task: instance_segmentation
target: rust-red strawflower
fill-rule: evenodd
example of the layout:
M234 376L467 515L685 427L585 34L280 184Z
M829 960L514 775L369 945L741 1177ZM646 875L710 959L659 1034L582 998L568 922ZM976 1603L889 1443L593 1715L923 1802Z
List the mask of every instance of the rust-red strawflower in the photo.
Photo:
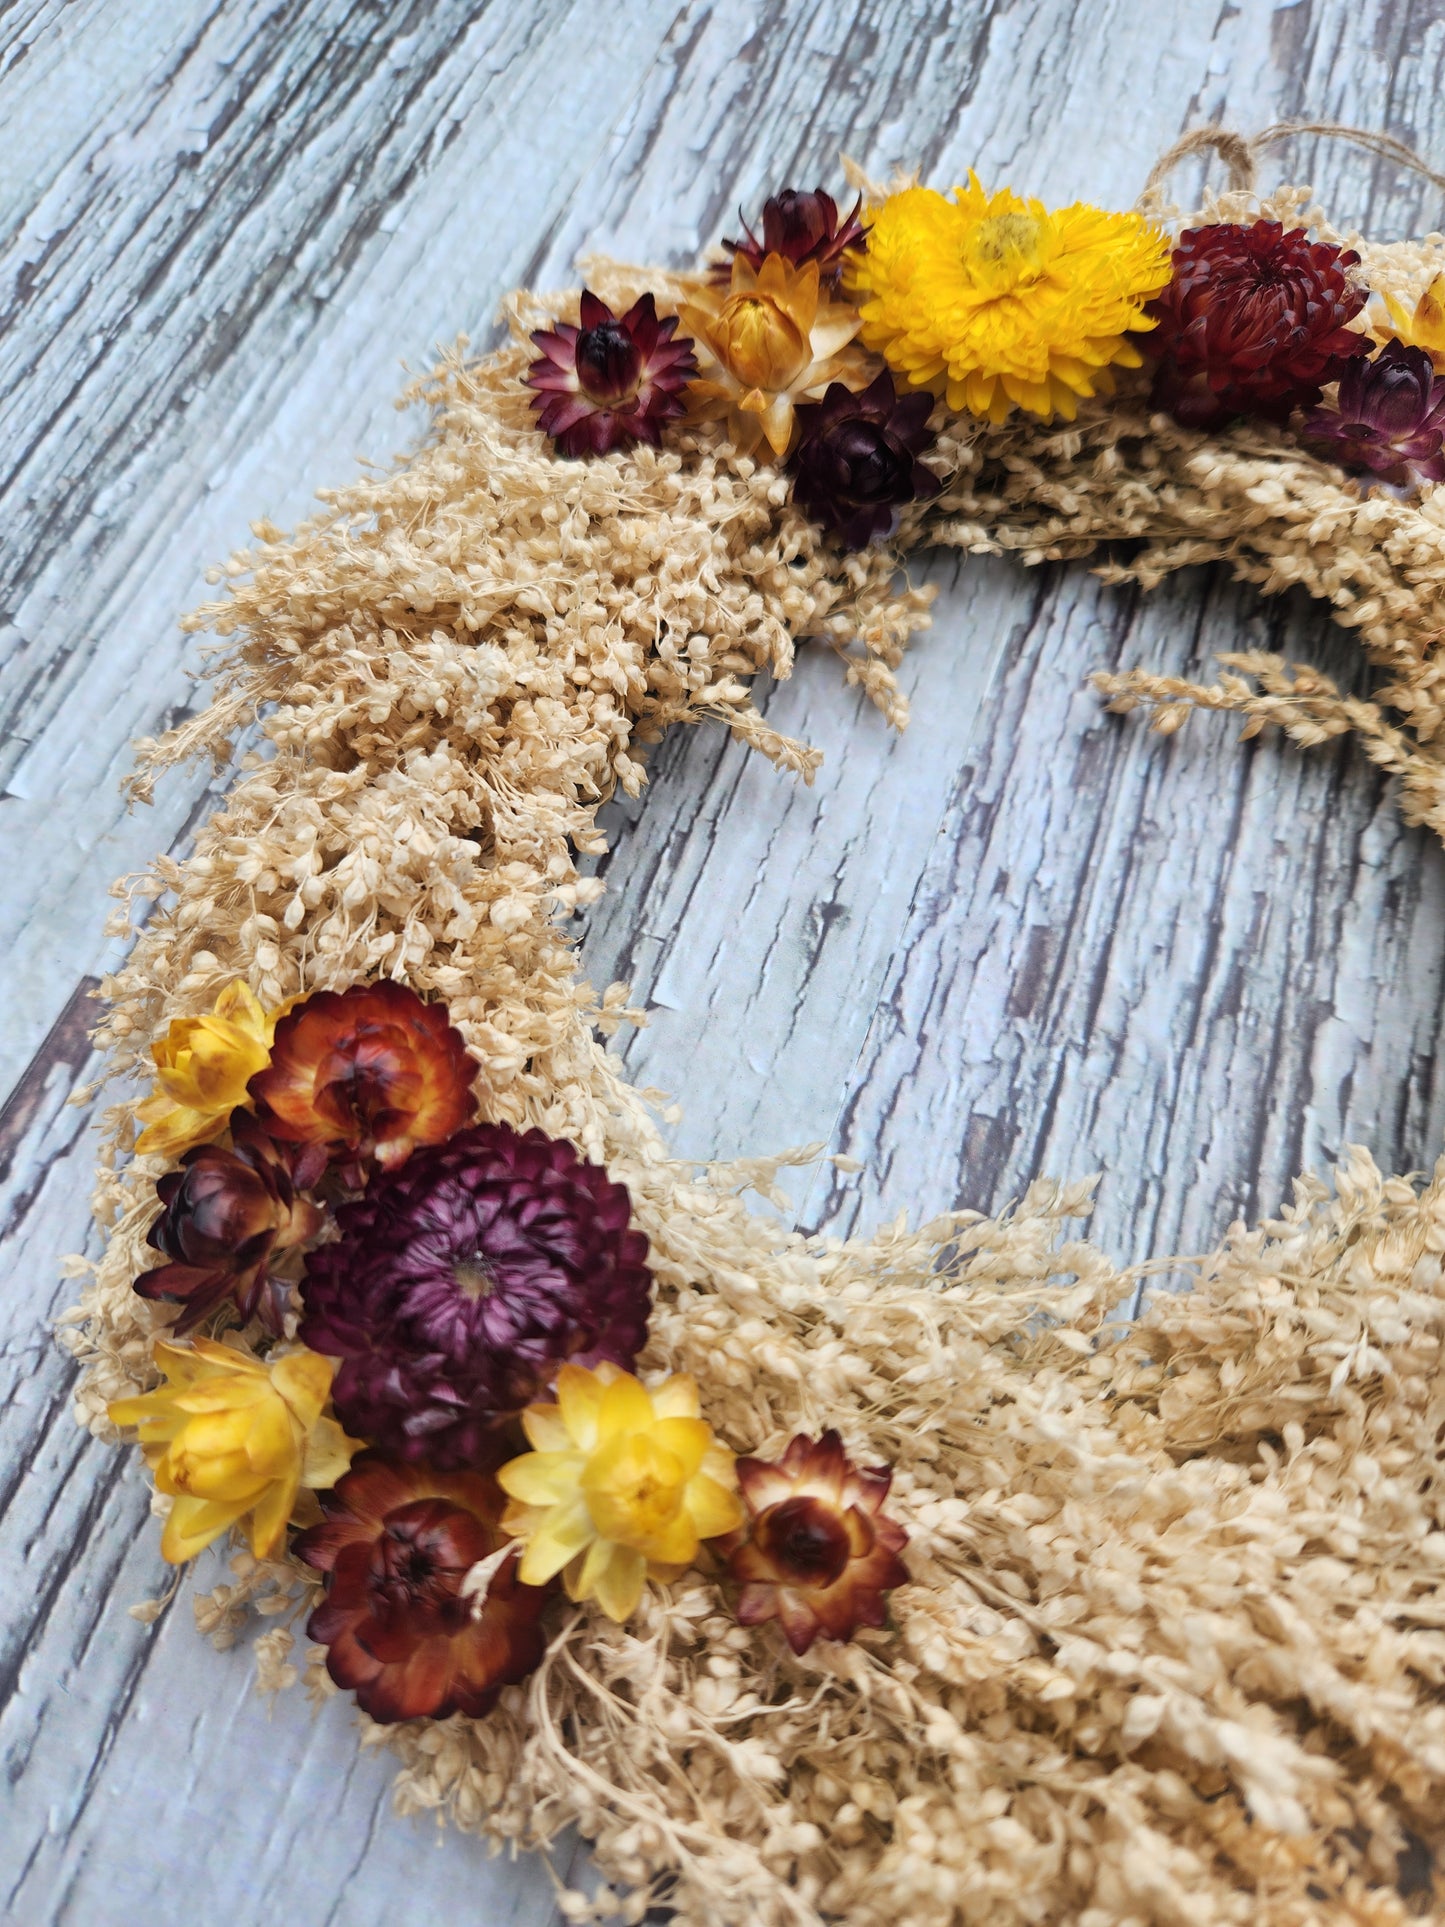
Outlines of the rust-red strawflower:
M1158 361L1151 400L1186 426L1212 430L1241 415L1283 422L1294 408L1319 402L1323 386L1340 378L1355 357L1369 354L1371 340L1348 325L1368 300L1368 290L1348 274L1360 262L1357 253L1310 239L1304 229L1285 230L1278 221L1248 224L1223 223L1185 231L1173 251L1173 279L1147 310L1158 326L1139 345Z
M937 494L943 484L917 457L933 444L927 425L935 397L924 391L898 398L891 373L885 370L857 394L841 383L831 383L822 401L797 407L799 441L790 459L794 499L809 517L840 536L846 546L857 549L892 530L901 504Z
M149 1243L170 1261L137 1277L134 1288L143 1298L178 1300L184 1308L173 1329L185 1333L226 1300L233 1301L243 1320L259 1315L272 1331L280 1332L287 1288L271 1277L267 1266L274 1254L305 1241L320 1229L323 1215L316 1205L297 1195L288 1155L266 1135L251 1112L236 1110L230 1120L232 1148L209 1143L186 1152L179 1168L160 1177L156 1187L163 1209L148 1235Z
M400 1172L373 1180L364 1196L337 1209L340 1238L309 1253L303 1287L303 1342L340 1363L333 1390L336 1411L353 1432L399 1455L449 1467L476 1463L487 1451L498 1423L538 1398L565 1362L631 1366L645 1339L651 1299L647 1237L632 1226L629 1192L565 1141L498 1123L473 1126L443 1145L418 1151Z
M534 1671L545 1649L539 1617L553 1587L526 1586L517 1579L517 1558L506 1559L492 1572L481 1607L461 1589L468 1572L508 1544L498 1525L504 1501L490 1473L441 1474L423 1465L396 1464L375 1451L357 1458L333 1490L319 1494L326 1521L299 1534L293 1549L302 1561L327 1575L326 1596L308 1620L308 1636L327 1647L327 1669L335 1684L354 1692L360 1709L379 1722L487 1714L504 1688Z
M764 202L761 241L739 214L746 239L722 241L729 259L713 265L714 278L727 282L731 274L731 257L740 255L759 271L767 255L774 252L797 267L816 260L824 281L837 281L848 251L865 249L867 236L859 218L862 204L861 194L841 223L836 201L821 188L810 193L786 188Z
M1370 474L1401 489L1445 480L1445 380L1435 374L1431 356L1424 348L1404 345L1397 340L1389 342L1373 360L1356 360L1339 380L1335 405L1310 412L1301 431L1306 444L1327 459Z
M472 1087L479 1068L441 1004L428 1003L402 984L387 981L313 994L277 1023L270 1064L251 1079L248 1089L263 1127L273 1138L301 1147L294 1165L298 1184L313 1184L330 1161L338 1163L358 1183L371 1159L386 1170L402 1164L415 1146L442 1142L470 1120L478 1108Z
M882 1627L886 1618L885 1593L910 1577L899 1555L907 1543L907 1532L880 1509L891 1485L890 1468L857 1468L846 1456L839 1432L830 1428L816 1441L803 1434L795 1436L778 1462L739 1458L735 1468L749 1519L743 1529L724 1543L730 1571L741 1586L736 1617L745 1626L777 1618L794 1653L804 1654L817 1637L846 1640L860 1627Z
M580 327L558 322L552 329L534 331L531 339L542 355L528 370L527 383L539 392L531 399L541 428L570 458L603 453L641 441L657 446L662 424L684 414L679 392L698 367L690 338L674 338L678 317L658 318L653 295L645 294L620 318L589 289L581 294Z

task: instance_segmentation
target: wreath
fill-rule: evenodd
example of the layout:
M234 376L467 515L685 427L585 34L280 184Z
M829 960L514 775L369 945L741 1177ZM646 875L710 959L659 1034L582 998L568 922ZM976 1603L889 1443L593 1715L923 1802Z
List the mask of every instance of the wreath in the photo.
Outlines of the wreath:
M1393 1922L1432 1905L1431 1859L1445 1842L1445 1178L1382 1177L1364 1151L1192 1267L1193 1288L1118 1317L1138 1279L1067 1228L1089 1212L1089 1187L1041 1181L996 1221L963 1210L844 1243L785 1232L747 1205L789 1159L679 1162L605 1040L641 1014L581 980L566 919L597 894L598 806L642 785L646 750L672 725L710 720L804 778L815 757L767 727L748 682L823 644L893 723L905 720L893 673L929 602L899 571L921 542L1044 559L1095 554L1115 582L1217 558L1268 592L1301 583L1353 631L1386 680L1369 703L1270 656L1231 657L1211 687L1134 673L1099 679L1107 700L1173 730L1194 705L1311 743L1347 730L1400 781L1405 814L1445 834L1445 240L1380 245L1336 234L1304 190L1252 193L1254 144L1208 129L1165 157L1137 213L1059 209L980 185L778 193L715 263L687 275L587 261L581 294L510 297L510 340L479 360L460 349L418 386L432 430L400 465L338 490L291 536L263 522L193 626L222 638L211 707L142 751L139 796L167 766L261 732L191 854L123 887L160 904L104 993L111 1072L150 1086L111 1111L96 1205L107 1247L67 1324L85 1425L140 1442L171 1563L233 1539L232 1580L197 1601L202 1628L222 1638L256 1610L259 1686L347 1692L399 1755L398 1802L527 1847L579 1826L610 1885L568 1913L636 1921L662 1901L684 1922ZM1167 169L1205 145L1231 162L1232 186L1189 220L1160 204Z

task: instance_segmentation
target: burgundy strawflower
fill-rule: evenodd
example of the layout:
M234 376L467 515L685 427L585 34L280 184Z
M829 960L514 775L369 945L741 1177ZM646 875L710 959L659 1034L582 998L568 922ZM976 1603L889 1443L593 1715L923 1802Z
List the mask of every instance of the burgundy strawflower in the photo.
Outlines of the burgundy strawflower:
M839 1432L830 1428L816 1441L801 1433L793 1438L779 1462L740 1458L735 1467L748 1518L745 1527L722 1543L732 1575L741 1585L736 1615L743 1626L777 1618L794 1653L804 1654L818 1636L847 1640L860 1626L881 1627L886 1621L885 1592L909 1580L900 1555L907 1543L907 1532L881 1510L893 1477L889 1467L858 1468L847 1458Z
M892 376L886 369L864 390L856 394L840 383L830 384L821 402L797 407L799 441L790 460L794 498L810 517L841 537L848 548L861 548L873 537L891 532L899 505L936 494L943 484L917 457L933 443L927 424L935 399L925 391L897 397Z
M258 1314L272 1331L280 1332L286 1288L268 1275L270 1257L315 1235L323 1222L320 1209L296 1194L289 1157L267 1136L250 1112L238 1109L231 1116L232 1149L209 1143L186 1152L179 1168L160 1177L156 1187L163 1209L148 1235L148 1242L171 1261L141 1274L133 1287L143 1298L179 1300L184 1308L174 1327L176 1334L189 1330L228 1298L246 1320Z
M475 1463L488 1450L492 1428L545 1391L562 1362L632 1364L646 1334L651 1290L647 1238L632 1226L629 1193L564 1141L484 1123L459 1133L444 1145L417 1151L398 1173L375 1178L363 1198L338 1207L339 1239L308 1254L301 1335L306 1345L341 1362L333 1387L334 1408L349 1430L404 1457L447 1467Z
M269 1135L298 1147L295 1163L298 1183L312 1184L334 1160L359 1185L371 1160L388 1169L404 1161L416 1144L440 1143L476 1115L473 1087L479 1068L441 1003L428 1003L400 982L384 980L310 995L276 1024L269 1066L252 1077L247 1088Z
M1303 423L1303 440L1324 458L1367 472L1388 483L1402 487L1445 481L1445 380L1437 377L1428 351L1392 339L1373 360L1355 360L1340 379L1334 406L1313 410Z
M299 1534L292 1549L303 1562L328 1575L325 1598L308 1619L308 1636L328 1647L327 1672L339 1686L354 1691L359 1707L377 1722L487 1714L504 1686L524 1679L540 1662L545 1643L538 1619L552 1589L520 1584L515 1557L493 1571L479 1613L461 1588L467 1572L507 1544L498 1524L504 1502L492 1476L470 1472L446 1475L425 1466L398 1464L373 1451L358 1457L332 1490L319 1494L326 1521Z
M560 321L550 330L537 330L530 338L543 354L528 370L527 382L540 392L531 399L542 429L566 456L579 457L641 442L659 444L661 425L684 414L679 392L698 369L690 338L673 339L678 323L676 315L659 320L653 296L648 292L619 318L595 295L585 289L581 295L580 328Z
M764 202L761 241L739 214L746 239L722 241L730 259L713 265L713 276L726 281L731 275L731 257L742 255L755 270L760 269L767 255L775 252L797 267L816 260L824 282L839 278L845 253L866 247L866 235L859 218L862 196L840 224L836 201L821 188L809 193L786 188Z
M1186 426L1211 430L1241 415L1283 422L1294 408L1318 402L1324 385L1341 378L1353 358L1369 353L1370 340L1347 325L1364 307L1369 292L1345 272L1358 265L1358 254L1309 239L1304 229L1285 231L1279 222L1261 221L1250 224L1225 223L1184 231L1173 253L1173 279L1147 310L1159 325L1139 343L1158 362L1151 400Z

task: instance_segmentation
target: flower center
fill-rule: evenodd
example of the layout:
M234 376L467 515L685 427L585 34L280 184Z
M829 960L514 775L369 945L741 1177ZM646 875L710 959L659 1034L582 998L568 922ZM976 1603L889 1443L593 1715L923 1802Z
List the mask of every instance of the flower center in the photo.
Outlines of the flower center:
M681 1461L665 1447L645 1434L623 1438L593 1454L581 1482L593 1523L603 1536L626 1546L643 1546L664 1531L676 1517L683 1501L686 1479Z
M717 344L733 377L750 387L773 391L784 391L801 375L809 359L809 349L799 330L773 302L760 295L740 294L730 298L721 313Z
M832 1585L842 1574L849 1563L850 1550L847 1530L836 1512L816 1499L800 1495L765 1509L754 1530L757 1542L776 1565L781 1582L820 1590Z
M1025 212L1010 211L983 219L968 233L963 250L964 265L972 279L994 293L1004 293L1037 283L1045 269L1040 247L1042 222Z
M455 1260L452 1267L454 1281L462 1297L471 1303L482 1302L491 1296L496 1287L497 1280L495 1269L479 1249Z
M882 429L871 423L849 423L833 437L829 452L835 456L836 486L851 499L861 502L888 502L904 477L904 464L890 446Z
M371 1550L367 1580L369 1614L378 1625L405 1625L416 1635L450 1632L467 1622L470 1608L458 1598L460 1577L470 1562L466 1534L475 1523L460 1509L439 1498L412 1501L387 1513L380 1533Z
M631 336L616 320L608 320L582 332L576 343L576 370L583 392L592 402L613 406L635 398L637 385L642 368L642 356Z

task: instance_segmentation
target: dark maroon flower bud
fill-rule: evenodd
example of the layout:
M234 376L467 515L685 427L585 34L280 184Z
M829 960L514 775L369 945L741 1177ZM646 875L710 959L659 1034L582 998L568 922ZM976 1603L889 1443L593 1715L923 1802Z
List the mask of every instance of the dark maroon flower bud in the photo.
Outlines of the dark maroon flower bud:
M744 221L745 241L724 240L722 244L729 256L742 255L757 271L769 253L776 253L797 267L816 260L823 282L838 280L845 255L850 249L862 250L866 245L866 235L859 219L862 202L861 194L840 227L837 204L821 188L810 193L787 188L767 200L763 209L761 242ZM731 272L730 260L713 266L714 277L727 280Z
M1355 360L1339 381L1335 405L1313 410L1303 423L1302 437L1313 451L1346 467L1364 471L1393 486L1408 487L1445 481L1445 382L1437 377L1428 351L1391 340L1373 360Z
M496 1123L461 1131L444 1145L418 1150L398 1172L373 1179L364 1197L337 1208L340 1238L309 1253L304 1283L303 1343L341 1362L332 1388L335 1410L349 1430L405 1458L447 1467L478 1463L499 1424L545 1391L562 1362L632 1364L646 1337L652 1285L646 1236L632 1227L629 1193L565 1141Z
M338 1686L354 1691L360 1708L378 1722L488 1713L504 1685L518 1682L537 1667L545 1647L539 1616L552 1590L519 1583L515 1557L492 1573L480 1610L462 1588L469 1571L507 1545L499 1524L504 1501L492 1476L473 1472L442 1474L422 1465L400 1465L373 1451L358 1457L332 1490L319 1495L326 1521L299 1534L292 1549L303 1562L328 1575L325 1599L308 1620L308 1635L328 1647L327 1670Z
M320 1208L296 1195L288 1154L269 1138L250 1112L238 1109L231 1117L232 1149L209 1143L185 1153L179 1170L166 1173L156 1184L163 1211L149 1233L149 1243L172 1261L140 1275L133 1288L145 1298L179 1300L185 1307L174 1328L178 1334L189 1330L225 1300L232 1300L244 1320L259 1315L272 1331L279 1331L286 1288L269 1277L268 1264L274 1254L314 1236L323 1221Z
M886 1619L885 1593L910 1577L900 1557L908 1534L881 1509L893 1478L889 1468L858 1468L846 1457L839 1432L829 1429L817 1441L797 1434L777 1463L748 1458L737 1460L737 1475L748 1518L742 1529L720 1542L732 1575L741 1585L736 1617L743 1626L777 1618L792 1649L802 1655L817 1637L848 1639L860 1626L881 1627Z
M543 353L528 371L527 383L540 392L531 399L541 428L565 455L578 457L640 442L659 444L661 425L684 414L680 391L698 370L691 339L673 339L678 323L676 315L659 320L652 294L645 294L619 319L594 293L582 291L579 327L558 322L553 329L533 332L532 341Z
M790 460L795 501L811 517L855 549L892 530L899 505L939 493L942 483L917 457L933 443L927 424L935 399L925 391L898 398L891 374L885 370L864 390L855 394L840 383L830 384L822 401L797 408L799 442Z
M1173 253L1173 279L1148 308L1158 327L1138 340L1143 351L1158 361L1151 401L1186 426L1212 430L1241 415L1284 422L1294 408L1319 402L1323 386L1341 377L1353 358L1369 353L1370 340L1347 325L1367 302L1368 289L1348 277L1360 257L1330 244L1310 241L1304 229L1285 231L1277 221L1248 224L1221 223L1183 232Z

